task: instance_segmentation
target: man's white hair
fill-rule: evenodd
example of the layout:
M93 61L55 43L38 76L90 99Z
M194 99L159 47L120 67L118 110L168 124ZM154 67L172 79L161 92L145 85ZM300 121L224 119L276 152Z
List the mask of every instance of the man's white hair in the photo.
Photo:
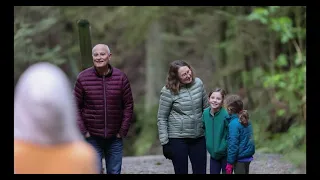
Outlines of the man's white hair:
M106 48L106 50L108 54L109 55L110 55L110 51L109 47L105 44L99 44L95 45L92 49L92 56L94 52L96 48L96 47L100 46L104 46L102 47Z

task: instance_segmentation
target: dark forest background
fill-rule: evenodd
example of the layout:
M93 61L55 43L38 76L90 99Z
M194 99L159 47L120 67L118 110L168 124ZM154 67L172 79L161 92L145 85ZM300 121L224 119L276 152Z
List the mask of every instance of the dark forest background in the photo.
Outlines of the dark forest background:
M157 134L156 115L158 106L159 92L165 83L166 75L170 62L177 59L185 60L192 65L197 76L203 79L207 92L216 87L225 88L228 93L237 93L242 97L249 112L254 128L257 151L261 152L282 154L296 164L301 165L305 164L306 148L306 19L306 7L296 6L223 6L206 7L198 6L147 6L143 7L129 6L74 6L23 6L25 7L14 7L14 77L15 84L23 71L31 64L41 61L48 61L61 67L70 79L70 83L74 84L75 79L80 70L79 64L80 58L79 37L77 23L78 19L87 19L90 23L92 44L103 43L109 45L112 55L111 64L125 72L128 76L132 87L135 104L135 119L125 143L125 156L133 156L151 154L160 154L161 150ZM92 61L83 62L86 67L91 67Z

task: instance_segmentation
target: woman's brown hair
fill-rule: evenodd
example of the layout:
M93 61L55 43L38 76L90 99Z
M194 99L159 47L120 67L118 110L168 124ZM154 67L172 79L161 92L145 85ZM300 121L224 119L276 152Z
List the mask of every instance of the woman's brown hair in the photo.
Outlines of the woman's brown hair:
M171 61L167 77L166 88L167 88L172 92L175 94L177 94L179 92L180 88L180 81L178 73L178 69L181 67L186 66L191 70L192 74L192 80L194 80L194 74L193 70L189 64L184 61L180 60L176 60L172 62Z
M230 95L225 98L224 103L225 108L227 109L230 114L239 114L239 120L242 125L247 126L249 122L249 115L247 111L248 110L243 110L243 102L240 97L241 96L235 95Z

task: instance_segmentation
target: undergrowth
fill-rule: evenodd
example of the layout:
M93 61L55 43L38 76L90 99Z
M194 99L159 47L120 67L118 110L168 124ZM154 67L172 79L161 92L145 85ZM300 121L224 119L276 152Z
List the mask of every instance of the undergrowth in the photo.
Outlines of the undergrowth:
M305 124L294 124L290 127L288 131L284 133L280 133L272 134L266 131L265 128L269 122L267 116L263 115L260 110L255 112L253 112L251 116L254 133L254 137L256 146L256 152L265 153L275 153L283 155L284 159L289 161L293 164L297 166L301 166L301 165L305 164L306 160L306 128Z

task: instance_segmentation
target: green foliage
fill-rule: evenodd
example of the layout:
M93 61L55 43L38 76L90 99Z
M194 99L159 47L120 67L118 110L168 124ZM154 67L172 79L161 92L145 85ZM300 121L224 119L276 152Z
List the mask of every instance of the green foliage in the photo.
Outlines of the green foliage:
M254 21L256 20L268 26L268 28L278 33L280 33L279 34L281 38L281 42L284 44L288 42L296 37L303 38L305 37L305 32L306 32L305 28L297 27L293 27L293 23L291 19L287 16L276 17L275 15L279 9L280 11L279 6L270 6L267 8L255 8L254 11L246 18L250 21Z
M291 149L295 149L298 148L305 143L304 140L306 134L306 130L305 126L299 125L294 125L296 126L292 126L289 130L288 133L277 134L273 134L271 137L271 139L275 139L275 141L270 142L271 148L272 146L275 152L284 153L284 154L289 152L293 150Z
M16 12L16 16L14 22L14 60L14 76L16 81L19 76L26 66L33 63L43 61L50 62L54 64L60 65L66 61L66 60L61 54L62 49L60 45L58 45L51 47L48 45L39 45L44 42L44 40L51 31L57 24L59 20L57 16L48 17L41 19L37 22L32 21L30 17L35 11L40 13L36 15L41 15L45 9L49 13L55 14L52 8L46 8L42 9L37 7L18 7L23 9L26 11L19 11L22 12L26 12L26 14L21 14L19 17L19 12Z
M158 133L157 128L157 115L158 105L155 106L151 108L150 112L148 112L144 111L144 104L142 103L136 104L135 112L137 112L137 121L136 126L141 129L140 133L136 138L136 140L133 145L134 151L134 155L143 155L147 153L150 149L153 144L158 140L157 137Z
M288 65L287 56L286 54L280 54L278 57L276 64L278 66L281 68L282 67L286 67Z
M306 136L306 129L305 124L296 124L291 127L287 133L281 133L273 134L264 130L264 128L268 123L269 120L266 111L257 110L250 113L250 119L252 123L254 132L254 136L257 152L264 153L277 153L284 154L286 158L297 165L305 162L306 158L306 144L305 140Z
M265 88L273 88L277 90L275 97L280 101L290 102L290 107L291 113L295 113L305 102L301 100L305 93L305 89L306 65L306 59L302 52L301 52L300 48L296 47L295 60L289 71L284 71L280 70L268 72L264 79L264 83L263 84ZM274 15L278 8L274 7L270 7L268 8L256 8L248 17L249 20L257 20L266 25L267 27L280 36L281 43L285 44L292 43L291 40L295 42L294 38L298 38L298 33L299 35L303 34L305 27L293 27L292 21L289 17L285 16L277 17ZM275 67L278 67L280 69L288 66L290 60L287 54L281 53L276 60ZM284 110L279 110L277 113L279 117L284 115ZM296 42L294 46L297 46Z
M302 107L306 104L306 93L305 89L306 79L306 64L305 49L302 49L302 44L297 44L297 39L301 40L305 39L305 26L300 26L299 24L293 25L292 19L280 13L281 9L277 6L270 6L272 7L260 8L255 8L251 14L246 19L250 21L257 21L264 25L268 30L270 35L281 41L283 47L294 46L295 50L294 55L290 55L285 52L281 52L275 59L270 59L271 63L270 69L262 72L257 72L255 67L251 72L245 73L244 77L252 76L257 77L261 77L263 83L263 87L267 89L273 89L275 99L279 102L285 102L289 107L288 112L284 109L276 109L276 116L284 119L294 114L300 119L296 124L290 127L288 131L289 132L272 134L263 129L268 123L259 121L259 123L254 123L255 138L258 151L262 152L286 154L286 157L296 164L300 164L305 162L305 143L306 133L305 124L302 120L304 111ZM253 113L253 117L264 117L261 113L268 110L259 109Z
M302 147L298 149L294 149L294 150L284 154L284 158L287 160L288 160L294 164L294 165L299 167L300 166L305 167L306 163L306 145L304 145L306 144L302 145Z
M268 146L265 146L265 142L269 140L268 139L271 134L271 133L265 131L264 128L265 127L267 126L269 121L270 121L270 117L269 117L267 112L270 107L266 107L266 109L265 111L257 110L250 112L250 120L252 124L253 128L255 144L257 149L265 150L266 151L270 149L269 148ZM266 150L264 149L268 149Z
M49 55L44 55L44 52L48 52L52 54L50 55L57 55L60 50L59 46L51 50L45 47L41 48L40 47L36 47L33 41L32 37L40 34L46 31L54 25L57 21L55 18L47 18L49 19L45 19L34 25L27 23L21 22L18 20L15 21L15 25L21 27L16 29L16 31L14 35L14 49L16 53L15 54L14 58L18 61L21 59L25 59L28 61L33 61L36 59L39 61L47 61ZM29 55L30 57L27 56Z
M279 33L280 33L281 37L281 41L283 44L288 42L290 40L294 38L292 23L291 19L288 17L282 17L278 18L271 18L271 29Z
M259 20L262 24L266 24L268 23L268 19L267 16L269 15L269 11L265 8L255 8L253 12L253 13L250 14L247 19L251 21L255 20Z
M297 165L301 165L300 164L305 162L306 160L306 144L305 142L306 130L304 125L296 125L292 127L291 127L287 133L285 133L269 135L270 136L268 139L264 139L263 144L257 144L257 152L272 153L277 153L284 154L286 159L290 160L292 162Z

